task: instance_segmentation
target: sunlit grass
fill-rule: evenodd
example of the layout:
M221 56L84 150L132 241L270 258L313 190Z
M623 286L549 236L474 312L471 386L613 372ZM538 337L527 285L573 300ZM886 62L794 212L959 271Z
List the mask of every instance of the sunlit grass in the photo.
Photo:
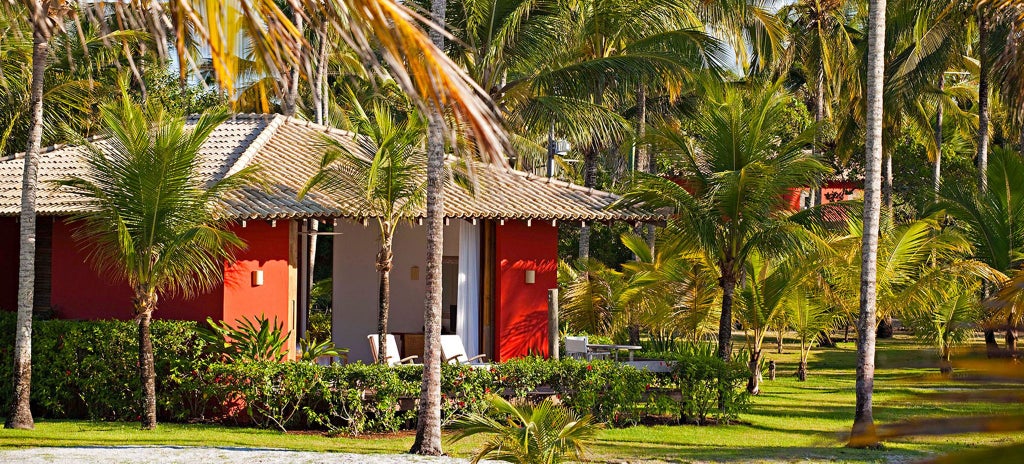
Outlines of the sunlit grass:
M882 451L845 449L843 436L849 429L853 416L855 351L851 342L837 348L812 352L808 382L798 382L794 376L797 357L793 344L787 345L785 354L776 354L774 345L765 344L765 358L778 362L778 379L764 383L762 394L753 399L751 411L741 416L741 424L722 426L647 426L601 431L591 453L595 460L616 462L644 460L678 462L860 462L909 461L929 455L1024 440L1024 433L917 438L888 442ZM40 420L35 431L0 430L0 448L41 446L178 445L191 446L283 448L300 450L369 453L401 453L408 449L412 441L411 433L363 437L328 437L312 433L281 433L273 431L202 425L161 424L157 432L141 432L136 424ZM1007 412L1024 413L1024 404L946 403L922 397L923 393L952 388L971 388L968 383L933 378L937 371L932 352L905 338L880 342L874 406L876 420L882 423L917 417L940 417ZM448 446L448 453L465 457L479 442L480 438Z

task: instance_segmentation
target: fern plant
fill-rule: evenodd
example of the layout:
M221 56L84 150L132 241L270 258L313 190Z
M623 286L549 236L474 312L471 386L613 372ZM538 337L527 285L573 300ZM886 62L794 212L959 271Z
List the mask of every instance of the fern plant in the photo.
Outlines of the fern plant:
M588 442L603 425L594 422L591 415L580 416L563 405L557 405L549 398L535 406L527 403L513 404L498 396L492 395L487 398L491 414L471 413L455 421L451 428L454 432L452 443L474 435L485 434L493 435L476 454L471 462L475 464L485 459L524 464L554 464L570 461L583 461Z

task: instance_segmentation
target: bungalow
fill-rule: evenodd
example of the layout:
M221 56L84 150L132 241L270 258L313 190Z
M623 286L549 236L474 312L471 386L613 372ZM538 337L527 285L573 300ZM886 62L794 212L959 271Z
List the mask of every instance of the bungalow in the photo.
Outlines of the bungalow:
M277 115L238 115L215 129L203 147L202 174L216 179L250 165L260 165L268 187L243 191L222 200L235 232L249 245L235 260L224 264L224 285L192 299L168 298L162 301L155 315L160 318L203 321L208 317L226 321L262 315L283 322L294 337L303 334L307 317L311 237L328 234L334 239L333 270L333 342L351 349L350 360L370 360L366 334L376 333L377 283L374 261L378 247L376 233L359 198L336 198L314 190L300 201L296 194L314 172L324 151L324 137L351 138L353 134ZM470 356L485 352L498 361L530 353L547 354L547 290L556 287L558 222L651 221L659 218L643 210L608 207L617 198L611 194L496 166L472 164L476 187L472 194L456 186L446 187L443 274L444 331L461 335ZM40 155L35 306L63 319L131 318L131 295L127 286L97 273L71 237L76 225L67 217L84 207L81 198L55 188L51 181L84 171L81 147L60 146L47 149ZM426 237L422 210L398 231L395 239L390 330L400 335L405 354L421 354L425 284ZM0 308L10 310L17 306L18 221L23 160L16 156L0 160ZM334 224L332 232L320 232L311 227L312 219Z

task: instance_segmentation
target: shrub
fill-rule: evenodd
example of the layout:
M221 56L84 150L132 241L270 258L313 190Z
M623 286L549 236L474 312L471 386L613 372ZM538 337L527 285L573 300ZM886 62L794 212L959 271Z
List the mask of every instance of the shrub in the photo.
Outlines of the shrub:
M714 356L704 355L678 354L675 358L675 362L671 375L671 379L681 393L680 414L684 420L701 424L707 423L708 417L713 417L719 421L734 420L748 405L749 395L744 387L749 373L747 366L739 361L726 362ZM720 398L724 406L723 410L718 408Z
M279 429L314 428L347 433L388 432L415 425L414 404L420 393L421 366L390 366L355 364L322 366L304 362L225 363L198 334L195 322L153 321L152 329L156 359L158 411L161 420L247 424ZM548 360L532 357L511 360L486 369L460 365L442 366L442 417L446 424L464 415L485 412L488 394L528 401L554 395L578 414L589 414L598 421L617 426L636 424L644 414L668 412L684 421L706 423L708 419L731 420L747 405L748 397L743 386L748 372L744 363L724 363L711 354L695 350L665 355L678 362L671 374L655 374L612 361ZM34 328L33 410L39 417L108 420L136 420L141 413L137 365L137 325L128 321L38 321ZM0 393L10 395L14 315L0 313ZM719 395L725 400L725 411L718 411Z
M81 322L58 320L34 322L32 354L33 360L32 404L34 412L43 417L115 420L137 420L141 412L139 396L137 326L133 321L101 321ZM204 343L196 334L194 322L170 321L154 321L151 328L153 338L157 378L158 410L164 418L181 416L179 401L168 399L181 393L181 383L195 367L202 364ZM0 390L4 396L2 404L9 403L15 314L3 312L0 316Z

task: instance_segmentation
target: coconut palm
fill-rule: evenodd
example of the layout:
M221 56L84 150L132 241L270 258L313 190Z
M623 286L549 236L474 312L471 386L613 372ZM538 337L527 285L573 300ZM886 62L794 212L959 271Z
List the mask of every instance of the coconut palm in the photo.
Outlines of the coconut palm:
M162 296L175 295L191 296L213 288L223 277L223 265L244 243L231 230L219 207L222 197L252 182L255 168L247 168L214 182L199 173L200 148L211 132L229 116L224 110L215 110L204 114L189 128L184 118L170 114L159 108L142 108L124 92L120 99L101 107L102 126L108 137L101 142L87 142L83 140L87 170L83 175L60 181L61 187L86 199L86 209L73 217L77 224L74 234L77 243L87 250L89 259L101 274L122 278L133 289L133 314L138 324L139 371L143 393L142 423L145 430L156 427L156 398L153 348L149 324Z
M856 18L856 5L844 0L802 0L781 8L779 14L787 21L791 40L787 56L789 62L797 61L803 65L807 86L813 96L813 113L818 131L811 149L816 151L821 140L822 122L831 116L831 109L834 103L850 83L848 78L855 51L855 37L860 34L853 24Z
M942 292L935 295L933 304L925 310L915 312L906 319L916 337L933 345L936 349L940 364L940 373L947 375L951 374L953 369L950 358L954 347L968 342L971 338L974 328L974 323L978 316L978 304L975 285L959 288L959 292Z
M779 145L778 138L786 123L779 115L791 98L773 84L745 91L740 86L710 86L692 122L692 132L688 134L659 129L657 136L659 151L674 158L679 175L675 181L639 173L637 185L618 202L624 205L646 204L650 208L668 208L675 217L669 227L689 236L689 240L715 263L722 292L721 312L718 331L718 356L728 361L732 351L733 300L749 257L757 251L767 254L798 245L797 231L801 229L778 212L782 205L783 194L792 188L816 184L829 169L803 149L813 138L813 129L804 132L787 143Z
M426 222L427 250L424 319L424 361L416 434L410 453L429 455L443 455L441 439L441 370L442 354L440 348L442 305L442 272L444 201L444 167L445 161L444 106L434 105L427 111ZM446 19L447 0L431 0L431 18L443 27ZM438 50L443 50L445 39L439 30L431 30L430 35L431 44Z
M942 189L940 205L956 220L955 225L972 245L975 258L1003 274L1010 274L1019 269L1024 262L1024 163L1018 154L1010 150L998 148L993 151L988 169L989 189L982 192L964 185L947 185ZM1015 304L987 305L983 320L986 344L991 356L998 350L995 334L995 328L1018 319L1023 311ZM1013 324L1008 324L1007 331L1008 342L1014 340ZM988 285L995 285L997 290L1001 282L991 281Z
M877 261L878 236L880 223L881 201L882 136L883 116L883 77L885 56L886 12L886 0L869 0L867 28L868 44L866 56L866 112L864 201L860 280L860 304L859 309L855 416L850 443L854 446L876 446L878 441L873 418L872 400L874 375Z
M321 161L318 172L309 180L300 193L300 198L313 188L345 197L362 199L366 213L376 219L379 228L380 250L377 255L376 268L379 274L378 353L386 353L385 347L390 305L390 274L393 264L392 244L396 231L403 219L411 219L423 205L425 198L425 154L423 150L425 134L424 122L415 114L404 115L404 120L400 120L387 108L376 104L370 114L359 113L354 124L357 131L366 140L340 141L334 138L324 138L328 147ZM384 364L387 360L381 357L380 362Z
M813 287L797 288L789 294L785 303L788 324L799 342L800 352L800 358L797 373L798 381L805 381L807 376L807 362L809 354L816 340L821 336L823 332L833 327L835 316L829 309L818 300L812 298L808 290Z
M478 434L492 435L470 461L475 464L485 459L525 464L553 464L583 461L587 444L600 428L600 424L595 424L589 414L581 417L564 405L555 405L550 398L535 406L525 403L513 405L501 397L492 395L488 399L492 414L473 413L456 420L451 428L454 432L453 443Z
M759 253L752 253L747 261L745 270L746 282L740 292L737 308L737 319L742 322L743 330L748 334L745 338L749 354L748 365L750 372L747 389L752 394L760 393L762 348L764 338L770 328L778 326L780 320L785 320L787 308L791 295L804 289L808 280L815 276L820 266L821 259L805 253L794 253L780 260L767 259ZM814 242L808 237L808 241Z

